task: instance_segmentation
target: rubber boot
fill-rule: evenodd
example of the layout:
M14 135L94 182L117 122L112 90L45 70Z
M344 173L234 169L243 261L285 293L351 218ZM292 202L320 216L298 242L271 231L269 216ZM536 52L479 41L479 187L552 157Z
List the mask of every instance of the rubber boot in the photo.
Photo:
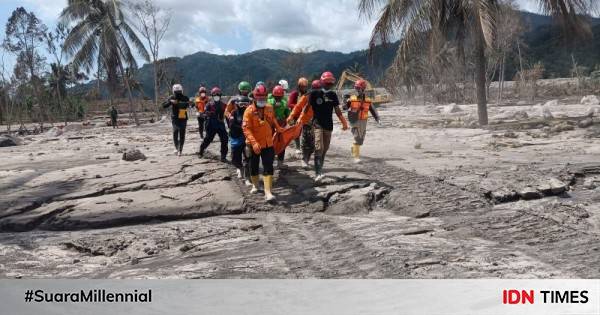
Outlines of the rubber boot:
M322 172L322 158L319 156L315 155L314 157L314 161L315 177L316 175L315 180L316 182L320 181L323 177Z
M359 163L361 162L360 157L360 145L356 144L354 144L352 148L353 158L354 156L354 161L355 163Z
M275 196L271 193L273 182L273 176L271 175L264 175L263 178L264 185L265 199L268 202L270 202L275 200Z
M250 193L252 194L256 194L258 191L259 180L259 176L257 175L255 176L251 176L252 187Z

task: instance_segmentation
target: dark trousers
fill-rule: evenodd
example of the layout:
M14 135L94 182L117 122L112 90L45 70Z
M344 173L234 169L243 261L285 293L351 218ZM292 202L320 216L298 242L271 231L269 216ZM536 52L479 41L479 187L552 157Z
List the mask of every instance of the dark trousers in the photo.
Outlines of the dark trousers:
M304 124L302 131L301 140L301 144L303 159L306 163L308 163L312 154L313 154L315 150L314 135L315 137L313 128L311 124Z
M172 121L173 133L173 140L176 150L181 151L183 150L185 139L186 130L187 122L186 120L174 120Z
M205 120L206 119L202 116L198 116L200 117L197 117L198 123L198 127L199 133L201 138L204 138Z
M113 128L118 128L118 122L116 117L111 117L111 124Z
M215 135L218 135L221 145L221 159L225 159L227 155L228 151L228 136L227 132L223 123L219 124L208 124L206 131L206 136L203 141L200 148L200 153L203 154L206 148L211 144L214 139Z
M248 152L248 146L244 145L232 147L232 164L237 168L241 170L243 178L249 179L250 173L250 152Z
M273 175L274 172L273 165L275 155L273 147L265 148L261 150L260 154L256 154L250 147L251 154L250 159L250 170L251 176L257 176L259 173L259 164L262 159L263 171L263 175L267 176L269 175Z
M278 161L283 162L285 158L285 148L281 153L277 155L277 157Z

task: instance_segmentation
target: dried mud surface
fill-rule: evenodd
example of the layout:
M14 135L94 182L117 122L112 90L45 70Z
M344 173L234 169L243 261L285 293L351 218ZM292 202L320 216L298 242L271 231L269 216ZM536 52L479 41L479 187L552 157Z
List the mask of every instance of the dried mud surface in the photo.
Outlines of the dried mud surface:
M594 121L583 129L577 125L588 108L581 105L564 103L553 108L554 120L540 119L536 105L490 107L493 127L482 129L472 125L475 105L460 105L450 111L430 106L387 105L381 108L382 124L369 123L362 164L354 164L350 157L351 135L336 128L325 167L327 180L315 186L312 171L302 169L292 149L288 149L288 167L275 172L276 204L264 204L262 194L250 195L248 188L236 178L234 168L214 158L219 143L212 144L208 156L201 159L195 155L199 140L194 123L190 122L184 157L173 156L168 122L114 130L107 127L84 128L55 137L48 135L25 137L21 146L0 148L0 278L488 278L600 278L600 187L600 161L600 130ZM131 148L137 148L148 158L131 162L121 160L122 153Z

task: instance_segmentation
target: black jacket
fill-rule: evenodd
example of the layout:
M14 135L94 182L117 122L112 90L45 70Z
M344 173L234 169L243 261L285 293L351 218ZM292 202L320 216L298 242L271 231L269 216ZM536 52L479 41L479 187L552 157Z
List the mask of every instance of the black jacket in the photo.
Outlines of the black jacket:
M191 106L189 97L182 94L176 94L170 96L162 105L163 109L164 108L172 107L172 111L171 116L172 120L186 120L187 122L188 117L187 112L187 108ZM177 102L176 104L172 104L171 100L176 100ZM186 117L182 118L180 116L180 111Z

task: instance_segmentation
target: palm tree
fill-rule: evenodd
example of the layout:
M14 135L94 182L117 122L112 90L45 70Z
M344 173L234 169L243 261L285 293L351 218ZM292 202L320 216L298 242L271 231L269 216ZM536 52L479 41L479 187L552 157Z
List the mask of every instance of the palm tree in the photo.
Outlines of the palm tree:
M388 43L398 36L402 39L393 65L399 69L407 69L413 56L426 51L432 60L447 41L457 41L459 48L458 54L464 56L464 42L467 37L472 38L474 54L475 74L479 121L480 125L488 125L486 87L486 63L485 49L492 46L495 34L498 0L359 0L359 11L362 16L370 18L379 13L377 21L372 32L370 43L371 52L379 43ZM591 31L586 21L581 15L589 13L597 0L532 0L537 2L544 13L549 14L558 19L564 30L571 38L575 35L585 37L590 35Z
M63 49L73 56L72 66L90 71L96 62L97 69L103 68L109 81L118 81L117 69L121 75L128 93L129 109L133 115L136 125L140 124L134 107L132 91L125 68L137 69L137 63L128 42L131 42L138 53L147 61L150 57L143 44L130 26L122 8L125 7L122 0L69 0L67 6L61 13L61 18L64 23L76 23L65 40Z

